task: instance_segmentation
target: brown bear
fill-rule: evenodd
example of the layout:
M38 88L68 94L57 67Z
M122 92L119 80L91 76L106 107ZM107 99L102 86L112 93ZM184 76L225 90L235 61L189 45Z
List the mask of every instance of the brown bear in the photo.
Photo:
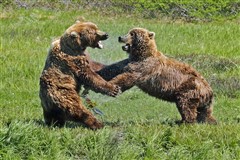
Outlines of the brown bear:
M103 124L95 118L93 114L84 106L78 94L82 85L84 85L91 90L112 96L116 96L120 92L120 88L116 85L107 82L101 77L90 67L89 58L86 56L85 51L87 47L98 48L104 48L100 40L106 40L108 37L107 33L100 31L96 25L90 22L77 22L69 27L62 36L51 44L43 71L40 78L40 90L39 94L41 101L45 123L49 125L63 126L67 120L74 121L82 123L92 129L102 128Z
M216 123L216 121L212 115L213 107L213 92L210 86L204 78L193 68L189 65L167 57L162 53L158 51L155 41L155 33L142 28L135 28L130 30L127 35L119 37L119 41L126 44L121 48L129 54L129 58L126 59L114 64L105 67L101 70L97 72L100 75L106 80L112 79L110 82L120 86L122 91L124 91L134 86L136 86L146 93L160 99L175 103L182 118L181 122L191 123L198 122Z

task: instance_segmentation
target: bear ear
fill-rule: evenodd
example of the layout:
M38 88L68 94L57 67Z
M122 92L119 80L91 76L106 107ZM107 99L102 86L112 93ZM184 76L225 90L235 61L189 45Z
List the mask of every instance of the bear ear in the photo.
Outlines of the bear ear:
M81 21L80 20L76 20L75 24L76 23L80 23Z
M76 31L72 31L70 34L72 38L76 38L80 36L79 35Z
M81 16L79 16L76 21L76 23L85 22L85 18Z
M152 39L155 37L155 33L153 32L149 32L149 36L151 40Z

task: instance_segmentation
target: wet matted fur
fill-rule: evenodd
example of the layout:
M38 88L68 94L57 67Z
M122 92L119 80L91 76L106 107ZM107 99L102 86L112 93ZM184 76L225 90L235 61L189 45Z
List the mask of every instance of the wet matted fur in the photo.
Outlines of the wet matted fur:
M135 28L130 30L127 35L119 37L119 41L126 44L121 48L129 54L129 58L105 67L96 73L100 75L106 80L112 79L110 82L120 86L123 92L124 91L134 86L138 86L141 90L150 95L160 99L175 103L182 118L181 122L191 123L198 122L216 123L216 119L212 116L213 106L213 91L208 83L194 68L187 64L178 61L174 59L169 58L159 51L157 49L154 37L155 37L155 33L142 28Z
M51 45L42 74L40 78L40 91L39 93L43 110L44 119L47 125L52 125L63 126L67 120L84 123L88 128L95 129L102 128L103 126L102 122L98 121L94 115L84 106L78 94L83 84L93 91L112 96L116 96L120 92L120 88L117 86L107 82L96 73L90 66L91 63L85 53L86 47L98 48L102 48L101 40L106 40L108 36L106 33L99 30L96 25L90 22L77 22L67 29L60 39L55 40Z

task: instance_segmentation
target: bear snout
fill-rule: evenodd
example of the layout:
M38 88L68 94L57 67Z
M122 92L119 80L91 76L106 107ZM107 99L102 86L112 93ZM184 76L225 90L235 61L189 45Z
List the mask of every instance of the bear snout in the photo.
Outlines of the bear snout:
M109 37L108 33L107 33L103 34L103 36L101 38L101 40L105 40L109 38Z
M100 40L105 40L109 38L109 37L108 33L102 32L100 33L99 31L98 35Z
M126 43L128 40L126 36L119 36L118 38L118 42Z
M118 40L118 42L121 42L121 37L119 35Z

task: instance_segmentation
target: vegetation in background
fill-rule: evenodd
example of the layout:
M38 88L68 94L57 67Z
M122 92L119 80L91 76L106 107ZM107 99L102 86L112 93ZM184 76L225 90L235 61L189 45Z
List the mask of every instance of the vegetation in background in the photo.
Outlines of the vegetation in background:
M148 0L91 0L65 0L61 1L55 0L51 1L25 0L18 0L14 1L2 0L3 7L25 8L28 9L34 7L38 7L46 9L50 9L59 10L80 9L97 10L106 14L133 14L138 15L145 18L157 18L168 17L172 20L178 20L180 19L189 22L208 21L217 20L236 19L240 14L240 2L237 0L216 0L218 1L210 0Z
M11 1L2 0L0 11L0 159L8 160L17 159L46 159L53 160L80 159L95 160L100 159L113 160L166 159L183 159L187 160L198 159L240 159L240 52L239 1L233 1L190 1L150 1L138 0L134 1L98 0L69 1L65 0L59 1L34 0L30 1L17 0ZM197 124L191 125L177 125L174 120L179 120L180 116L174 104L165 102L149 96L135 87L116 98L109 97L91 92L89 97L97 103L97 108L103 112L104 116L98 116L106 125L102 130L93 131L85 128L79 124L73 123L68 123L62 128L46 127L43 121L42 109L38 95L39 85L39 77L43 68L48 48L52 40L62 34L79 16L97 24L101 30L109 32L110 38L104 42L105 48L101 50L95 49L87 49L93 59L108 64L115 62L127 57L121 48L121 44L117 43L117 37L124 34L133 27L143 27L155 32L158 49L168 56L190 64L200 72L211 84L215 93L214 114L218 121L218 125ZM203 3L219 4L216 6L207 4L208 8L212 6L216 9L223 4L234 7L229 15L226 11L218 15L218 11L202 16L206 13L197 9L190 10ZM185 17L180 14L174 15L170 9L165 13L159 6L165 7L175 4L188 11ZM200 21L204 23L186 23L186 21ZM183 7L192 4L193 8ZM170 20L182 19L175 22ZM213 21L206 23L202 21Z

